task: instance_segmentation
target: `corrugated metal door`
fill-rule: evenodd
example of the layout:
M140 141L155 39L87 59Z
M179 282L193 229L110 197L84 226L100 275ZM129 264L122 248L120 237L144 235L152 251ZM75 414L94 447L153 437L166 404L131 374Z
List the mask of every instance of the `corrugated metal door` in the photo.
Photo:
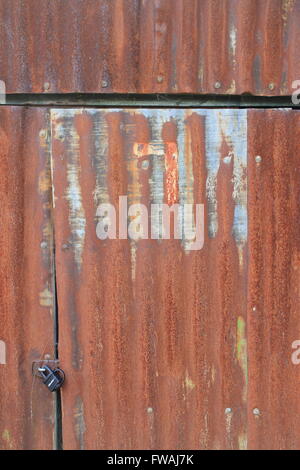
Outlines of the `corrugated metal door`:
M63 391L63 435L65 448L183 449L194 448L297 448L300 444L297 387L300 371L291 361L291 345L300 325L297 310L299 299L299 225L297 220L299 201L298 112L284 110L143 110L60 110L51 111L55 233L60 335L60 359L69 376ZM203 203L205 207L205 233L203 249L191 252L189 244L176 240L99 240L96 235L98 204L110 202L117 207L121 195L128 195L128 203ZM285 403L294 404L289 412Z
M63 391L63 414L64 446L68 448L212 448L246 446L246 391L247 357L246 347L247 195L246 167L247 163L247 111L243 110L106 110L52 110L53 183L55 204L54 215L57 252L57 277L60 332L60 360L68 372L68 382ZM165 203L205 203L205 234L204 249L190 252L189 244L176 240L99 240L96 235L97 207L102 203L109 202L118 208L119 196L128 195L128 205L142 203L146 205ZM224 415L224 410L232 406L233 414Z

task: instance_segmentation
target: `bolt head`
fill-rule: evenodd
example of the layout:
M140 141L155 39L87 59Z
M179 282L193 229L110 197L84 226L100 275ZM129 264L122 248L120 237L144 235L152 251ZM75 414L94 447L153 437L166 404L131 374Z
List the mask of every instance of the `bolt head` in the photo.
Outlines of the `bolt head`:
M44 90L45 91L49 91L50 87L50 83L49 82L45 82L43 86Z
M253 414L256 416L259 416L260 414L260 410L258 408L254 408L253 410Z
M147 170L149 167L149 161L147 160L143 160L141 165L142 167L142 169Z
M232 413L232 409L230 408L226 408L225 410L225 414L231 414Z
M261 163L262 159L262 157L258 155L255 157L255 160L258 165L259 164Z
M220 89L221 87L221 83L218 81L216 81L214 85L215 90L216 89Z
M104 88L108 87L108 81L106 80L102 80L101 83L101 87Z

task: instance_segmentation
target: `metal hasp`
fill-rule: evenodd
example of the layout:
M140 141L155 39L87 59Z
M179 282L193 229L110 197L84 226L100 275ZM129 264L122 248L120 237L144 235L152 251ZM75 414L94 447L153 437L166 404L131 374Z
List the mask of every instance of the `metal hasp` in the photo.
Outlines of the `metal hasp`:
M59 390L60 388L63 384L65 379L65 375L64 371L59 368L52 370L49 366L45 365L44 366L38 369L40 373L41 378L43 379L43 383L47 386L50 391L53 392Z

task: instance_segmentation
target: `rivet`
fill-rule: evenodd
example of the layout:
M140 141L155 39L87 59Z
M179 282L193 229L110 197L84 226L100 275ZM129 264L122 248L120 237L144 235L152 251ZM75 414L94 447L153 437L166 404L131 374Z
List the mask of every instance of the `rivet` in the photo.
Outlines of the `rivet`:
M141 165L142 167L142 169L147 170L149 166L149 161L147 160L143 160Z
M225 414L229 414L232 413L232 409L230 408L226 408L225 410Z
M46 132L43 128L39 133L39 134L41 138L45 138L46 136Z
M260 414L260 410L258 408L254 408L253 410L253 414L256 416L259 416Z
M157 75L157 81L158 83L162 83L163 81L163 76L159 75L158 77Z
M255 305L252 309L255 313L256 310L256 307Z
M108 83L107 80L102 80L101 83L101 87L104 88L108 87Z
M262 159L262 157L258 155L255 157L255 160L257 164L261 163Z
M44 85L44 91L48 91L50 88L50 83L49 82L45 82Z
M153 413L153 408L152 407L148 407L147 410L147 411L149 414Z
M268 87L269 87L270 90L274 90L275 86L273 82L269 83Z
M221 84L218 80L216 83L215 81L214 87L217 89L221 88Z
M46 241L42 241L40 245L42 249L48 248L47 247L47 242Z

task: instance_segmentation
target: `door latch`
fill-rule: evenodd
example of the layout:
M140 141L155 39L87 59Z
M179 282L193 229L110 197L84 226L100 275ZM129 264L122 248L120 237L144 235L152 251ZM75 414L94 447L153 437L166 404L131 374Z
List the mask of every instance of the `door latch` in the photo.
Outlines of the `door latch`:
M59 368L53 369L46 365L42 365L44 366L38 368L38 369L40 376L43 380L43 382L51 392L58 391L63 384L65 379L65 374L63 370Z

